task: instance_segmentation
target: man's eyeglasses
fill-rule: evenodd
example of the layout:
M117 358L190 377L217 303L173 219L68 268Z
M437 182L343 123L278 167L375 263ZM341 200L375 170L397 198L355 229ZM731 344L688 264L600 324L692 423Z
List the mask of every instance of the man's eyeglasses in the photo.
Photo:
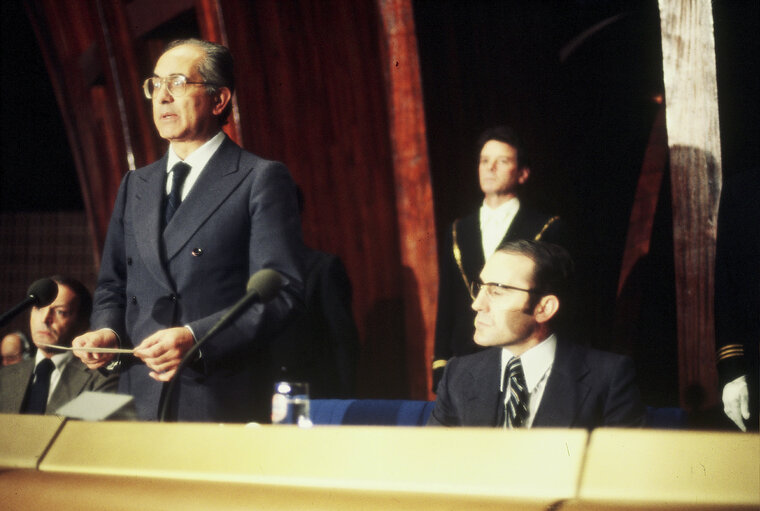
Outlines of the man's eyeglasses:
M146 98L151 99L155 91L159 90L161 86L165 84L169 93L176 98L183 97L186 93L187 89L187 85L205 85L220 86L209 82L203 82L189 81L187 77L181 74L173 74L166 77L150 77L145 80L143 84L143 90Z
M475 280L470 283L470 294L473 300L477 298L483 288L485 290L488 298L492 300L500 298L506 295L509 291L517 291L526 292L530 294L538 293L537 289L525 289L498 283L484 283L479 280Z

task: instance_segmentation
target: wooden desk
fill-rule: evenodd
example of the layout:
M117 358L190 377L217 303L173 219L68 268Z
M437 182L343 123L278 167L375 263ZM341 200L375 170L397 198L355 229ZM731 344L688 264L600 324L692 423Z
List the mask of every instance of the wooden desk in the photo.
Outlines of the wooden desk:
M39 507L71 503L69 509L214 509L237 508L276 509L442 509L453 505L461 509L542 509L575 495L588 434L584 431L555 430L506 432L494 430L358 427L317 427L306 429L284 426L245 427L236 425L128 423L87 423L68 421L37 471L15 471L0 475L0 493L7 495L9 486L17 489L11 502ZM539 468L536 460L547 462Z
M323 426L305 430L290 426L245 427L241 425L132 423L118 422L91 423L68 421L55 430L54 417L0 416L0 502L8 509L144 510L148 509L367 510L411 510L476 509L480 510L723 509L760 509L760 435L678 431L599 429L590 434L584 430L518 430ZM37 436L41 439L16 462L18 446Z

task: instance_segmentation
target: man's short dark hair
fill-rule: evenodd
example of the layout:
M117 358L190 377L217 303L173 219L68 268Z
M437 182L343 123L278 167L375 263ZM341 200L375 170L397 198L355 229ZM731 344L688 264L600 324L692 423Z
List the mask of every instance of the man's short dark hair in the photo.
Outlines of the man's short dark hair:
M522 168L529 167L529 160L522 140L514 129L508 126L500 125L488 129L483 132L478 139L478 155L483 147L488 141L493 140L507 144L513 147L517 153L517 164L518 168Z
M194 45L203 50L206 56L199 62L198 71L203 81L214 85L206 85L206 90L209 95L213 95L222 87L227 87L233 95L235 89L234 82L234 62L231 53L228 48L220 44L194 38L173 40L167 47L166 51L182 45ZM232 109L232 102L231 100L219 117L221 124L225 123Z
M92 297L87 287L78 280L67 276L59 275L55 275L50 278L58 284L67 287L74 293L77 298L78 302L76 322L76 326L75 336L85 332L89 329L90 316L92 312Z
M496 251L526 256L534 262L533 287L538 292L533 295L531 306L535 306L543 295L556 295L560 302L560 314L557 319L553 318L551 322L555 327L561 318L566 319L571 306L574 272L574 263L568 251L561 246L543 241L525 240L512 240L501 243Z

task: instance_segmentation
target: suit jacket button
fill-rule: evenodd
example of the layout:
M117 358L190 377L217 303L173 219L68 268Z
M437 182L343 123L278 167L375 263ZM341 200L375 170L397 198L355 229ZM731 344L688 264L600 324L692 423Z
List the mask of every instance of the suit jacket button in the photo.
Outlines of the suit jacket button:
M127 261L127 265L132 265L132 258L130 257L128 257L126 263Z
M203 249L201 248L194 248L191 253L193 255L191 256L197 257L201 256L203 253Z
M171 294L169 297L172 302L176 302L177 300L177 296L175 294Z
M131 303L133 304L137 304L137 300L136 296L132 296L131 299Z

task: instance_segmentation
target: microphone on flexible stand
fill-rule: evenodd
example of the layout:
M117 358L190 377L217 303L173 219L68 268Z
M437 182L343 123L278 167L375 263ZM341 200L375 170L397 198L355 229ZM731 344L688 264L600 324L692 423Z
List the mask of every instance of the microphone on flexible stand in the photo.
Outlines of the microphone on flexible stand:
M265 268L253 274L249 279L246 287L247 293L198 341L194 345L183 357L162 398L159 416L159 421L163 422L167 420L169 406L173 392L182 370L195 356L203 344L220 330L226 327L236 319L256 301L266 303L276 296L283 284L283 278L277 271Z
M58 286L56 282L49 278L44 278L36 281L28 288L27 295L25 299L2 315L0 318L0 327L4 326L13 318L24 310L31 306L44 307L53 302L57 296L58 292Z

